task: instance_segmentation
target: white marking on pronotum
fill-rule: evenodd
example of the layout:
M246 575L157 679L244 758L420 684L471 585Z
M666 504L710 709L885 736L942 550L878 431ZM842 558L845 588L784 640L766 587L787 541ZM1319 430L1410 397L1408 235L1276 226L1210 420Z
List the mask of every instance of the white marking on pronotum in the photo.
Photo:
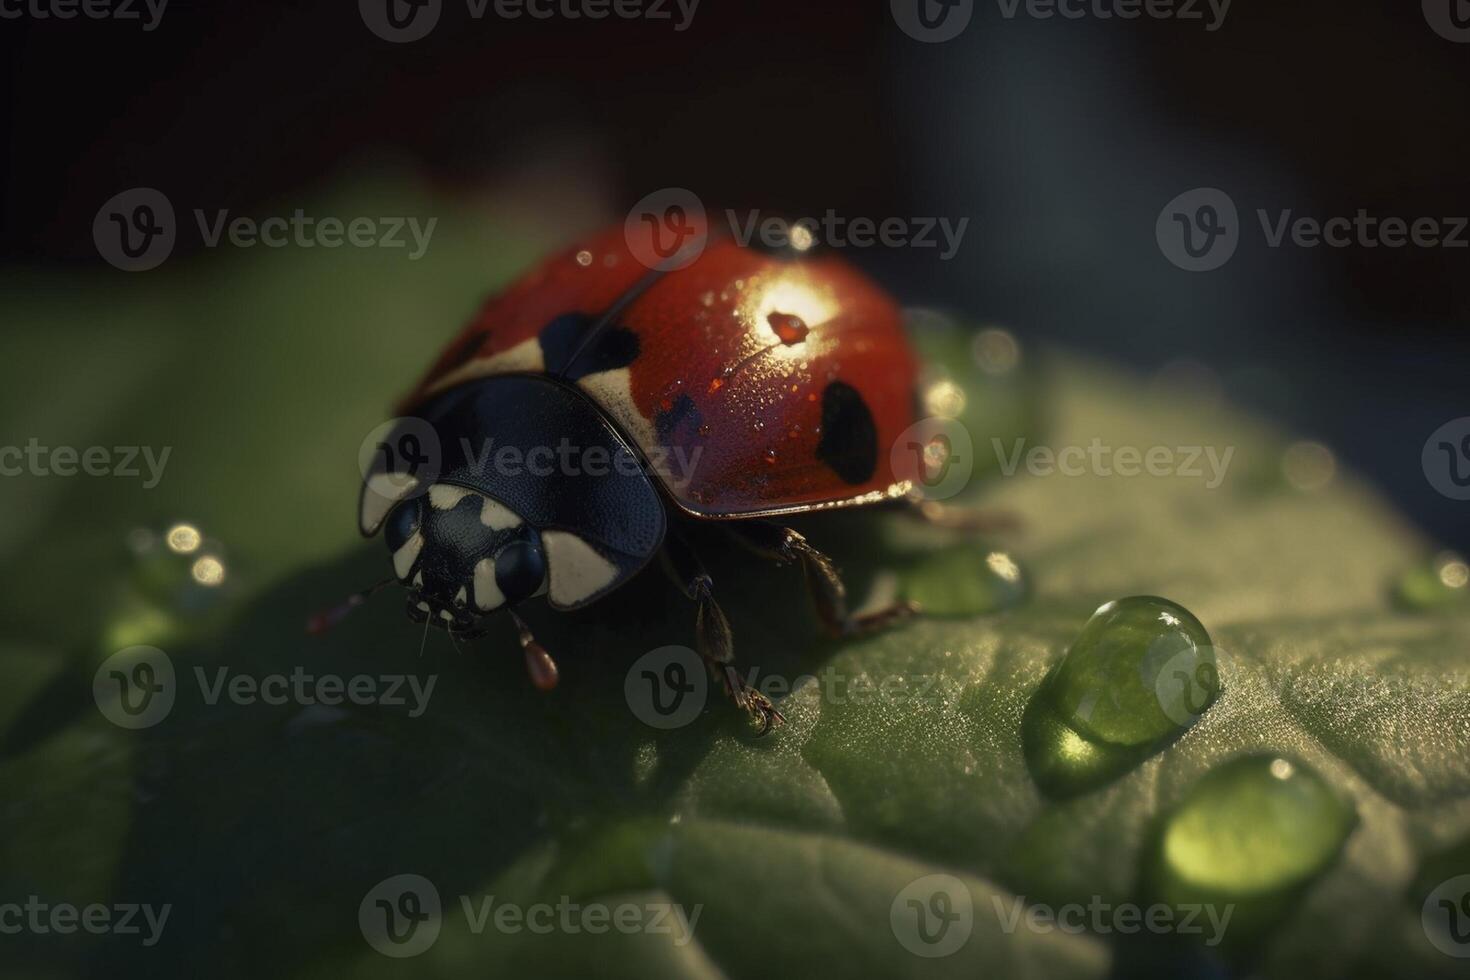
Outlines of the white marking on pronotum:
M434 484L429 489L428 493L431 506L437 510L451 510L465 497L471 495L473 491L460 487L446 484Z
M455 601L460 604L464 604L468 602L467 590L465 586L461 586L455 597Z
M572 606L600 592L617 578L617 568L581 538L567 532L552 530L543 532L542 539L549 571L549 596L552 603L559 606Z
M421 570L416 573L412 584L417 587L423 588L424 584L424 578Z
M499 501L486 497L482 503L481 520L484 525L496 531L501 531L519 526L522 522L520 517Z
M489 611L504 604L505 598L496 581L493 559L485 558L476 564L473 583L476 605L483 611Z
M508 349L488 357L480 357L472 360L434 382L426 393L431 394L448 389L470 379L510 373L541 373L544 369L544 360L538 336L532 337Z
M406 580L424 543L421 533L416 530L393 555L393 563L396 576L401 581Z
M375 534L394 504L411 494L418 486L418 479L407 474L380 472L370 475L366 480L362 500L360 516L360 527L364 534Z

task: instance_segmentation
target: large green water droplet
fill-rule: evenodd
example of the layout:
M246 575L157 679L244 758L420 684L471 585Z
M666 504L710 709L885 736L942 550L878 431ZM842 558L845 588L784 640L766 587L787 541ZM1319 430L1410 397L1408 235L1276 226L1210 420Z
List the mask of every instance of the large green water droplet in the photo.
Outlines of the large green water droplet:
M1107 603L1097 610L1072 645L1049 685L1050 698L1060 717L1082 736L1116 746L1144 746L1172 735L1193 722L1213 702L1219 691L1217 665L1210 637L1198 620L1179 604L1158 597L1134 596Z
M1218 907L1234 906L1236 941L1243 941L1275 926L1303 888L1334 863L1357 821L1356 813L1314 771L1299 762L1273 755L1248 755L1220 765L1199 779L1161 825L1144 875L1153 899L1171 904L1212 904Z
M1034 778L1046 793L1068 797L1103 784L1132 768L1188 728L1218 697L1220 686L1215 652L1207 631L1187 609L1166 599L1137 595L1103 604L1086 624L1061 663L1050 673L1028 706L1023 722L1024 750Z

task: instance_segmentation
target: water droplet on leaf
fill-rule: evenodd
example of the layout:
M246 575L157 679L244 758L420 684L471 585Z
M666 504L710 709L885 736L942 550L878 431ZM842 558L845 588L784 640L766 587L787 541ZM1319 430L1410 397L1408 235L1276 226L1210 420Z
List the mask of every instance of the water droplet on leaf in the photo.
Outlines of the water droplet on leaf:
M1136 595L1103 604L1086 623L1060 664L1049 674L1029 703L1023 723L1024 751L1034 779L1049 795L1068 796L1092 789L1127 771L1175 739L1214 703L1221 690L1215 649L1203 625L1185 608L1164 598Z

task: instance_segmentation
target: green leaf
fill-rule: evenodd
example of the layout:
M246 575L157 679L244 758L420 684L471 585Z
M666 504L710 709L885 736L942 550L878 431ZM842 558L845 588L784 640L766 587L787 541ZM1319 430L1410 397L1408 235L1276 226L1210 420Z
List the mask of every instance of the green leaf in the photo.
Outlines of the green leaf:
M28 938L22 965L106 963L110 975L178 972L206 960L215 975L767 977L772 975L1102 977L1140 962L1213 960L1273 977L1373 973L1385 963L1426 976L1455 971L1419 926L1423 895L1470 866L1470 689L1465 666L1470 614L1463 602L1396 603L1394 583L1431 548L1350 473L1305 493L1279 476L1284 440L1266 426L1061 355L1027 351L1025 373L998 380L973 368L963 329L928 340L967 399L983 506L1018 516L1022 531L977 540L914 525L901 513L836 513L799 522L803 534L840 560L855 600L897 593L924 602L932 614L878 635L835 642L815 627L797 568L778 569L700 536L742 663L778 694L789 724L760 740L715 688L692 724L666 732L644 725L623 697L630 666L650 650L692 643L693 609L653 571L584 613L532 615L537 638L559 658L563 684L547 696L530 688L508 623L459 652L437 631L425 644L392 598L376 598L326 638L303 634L307 614L382 576L388 556L353 530L356 445L474 302L534 249L502 227L493 237L468 217L442 222L432 266L343 251L245 254L95 292L30 303L26 316L57 325L57 349L7 338L8 353L43 360L75 346L75 390L32 385L7 397L47 439L174 445L175 467L156 491L54 479L4 487L6 504L43 501L46 518L0 544L38 582L90 580L70 589L15 589L2 600L28 642L0 648L12 685L3 704L7 804L0 808L0 894L44 892L55 900L172 902L165 940L151 949L125 937ZM1024 909L1157 900L1148 872L1161 831L1220 766L1253 755L1294 759L1349 813L1343 841L1243 948L1227 952L1170 938L1028 927ZM1024 750L1026 720L1044 683L1100 604L1129 595L1163 596L1194 614L1213 640L1220 696L1170 742L1145 746L1078 791L1059 793ZM227 546L232 584L217 623L146 587L124 545L129 530L189 517ZM1045 446L1175 447L1179 464L1198 446L1233 452L1223 483L1189 475L1005 474L999 457L1038 435L1033 402L1046 406ZM154 727L129 732L107 725L90 701L92 673L117 637L160 637L179 679L174 709ZM223 678L403 675L433 687L425 711L407 705L208 702L206 692ZM442 902L439 940L414 959L384 957L363 938L358 908L381 881L405 873L429 879ZM488 896L492 906L669 904L700 912L691 933L474 928ZM938 874L957 882L947 900L971 908L969 939L950 957L924 958L904 944L909 888ZM447 202L397 200L398 212L449 213ZM993 579L995 554L1025 570L1018 582ZM77 588L99 600L75 616ZM89 832L63 830L71 813Z

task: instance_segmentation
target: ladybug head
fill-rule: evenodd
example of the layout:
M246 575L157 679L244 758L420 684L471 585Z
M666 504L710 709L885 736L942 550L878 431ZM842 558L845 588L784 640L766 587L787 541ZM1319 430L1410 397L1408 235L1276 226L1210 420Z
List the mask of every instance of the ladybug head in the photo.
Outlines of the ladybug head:
M432 485L425 494L398 503L389 514L383 529L392 558L395 578L407 589L407 613L415 623L427 622L455 633L473 632L486 615L547 591L547 565L540 533L500 502L469 489L442 483Z

